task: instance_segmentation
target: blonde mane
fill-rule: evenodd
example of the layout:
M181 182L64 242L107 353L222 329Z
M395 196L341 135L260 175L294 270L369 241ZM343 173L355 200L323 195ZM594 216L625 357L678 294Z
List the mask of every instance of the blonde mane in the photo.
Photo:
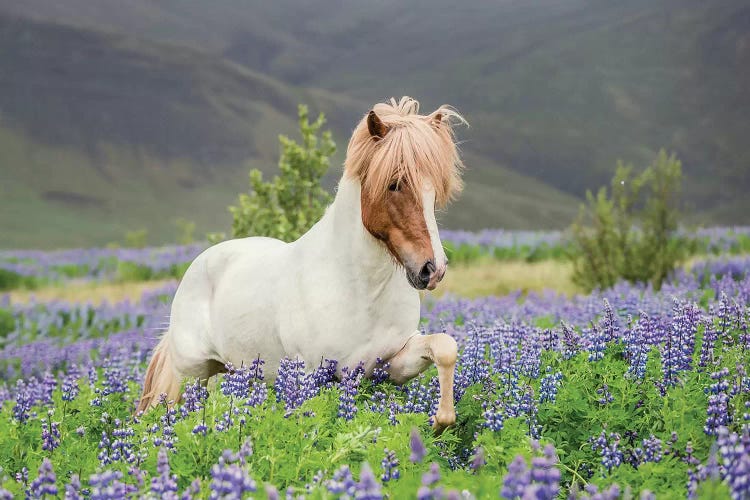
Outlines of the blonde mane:
M356 126L348 146L345 164L345 176L361 179L362 187L372 198L379 198L385 194L392 182L407 182L419 201L423 182L428 179L435 188L437 205L443 207L462 190L461 172L463 167L454 139L452 123L467 123L451 106L443 105L428 115L419 115L419 102L411 98L403 96L399 102L392 98L389 102L376 104L373 110L388 132L381 138L372 136L368 130L367 115Z

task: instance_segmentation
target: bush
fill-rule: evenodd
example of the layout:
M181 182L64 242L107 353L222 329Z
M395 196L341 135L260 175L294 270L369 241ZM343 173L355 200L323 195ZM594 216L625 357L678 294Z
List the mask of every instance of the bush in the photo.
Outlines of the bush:
M582 206L578 217L571 228L574 247L574 281L587 289L610 287L622 278L632 282L649 282L657 289L686 256L686 242L677 235L679 210L678 204L681 187L681 161L661 150L651 165L638 175L634 175L632 166L619 163L608 194L606 187L601 187L596 196L588 191L587 196L588 206Z
M281 154L279 163L280 175L269 182L263 182L262 171L254 169L249 172L251 192L240 194L237 205L228 207L233 217L232 230L232 237L261 236L273 237L286 241L293 241L306 232L323 214L326 207L331 201L331 195L322 188L320 181L328 169L331 155L335 152L335 145L328 130L319 135L319 131L326 119L322 113L313 123L309 123L307 106L300 105L298 111L302 143L300 144L285 136L280 136Z

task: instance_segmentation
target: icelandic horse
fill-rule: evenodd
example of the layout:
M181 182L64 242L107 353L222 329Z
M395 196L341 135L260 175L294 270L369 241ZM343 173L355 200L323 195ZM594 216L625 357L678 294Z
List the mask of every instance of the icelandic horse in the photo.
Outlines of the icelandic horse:
M439 375L440 399L433 427L440 430L455 423L453 388L457 348L456 340L443 333L424 335L417 330L420 318L420 289L433 290L446 273L447 261L438 233L434 208L444 206L463 188L460 176L462 167L451 125L466 122L450 106L443 106L426 116L418 114L419 103L409 97L375 105L358 123L348 145L343 173L334 200L320 220L298 240L288 243L262 236L225 241L207 249L192 262L177 289L171 308L170 325L156 347L148 367L138 412L155 405L162 394L172 401L179 401L181 381L185 376L205 380L223 370L227 362L238 366L260 356L265 362L266 371L275 379L282 358L300 358L310 368L325 358L337 360L339 367L353 367L362 361L367 375L372 372L378 358L390 364L389 377L400 385L435 363Z

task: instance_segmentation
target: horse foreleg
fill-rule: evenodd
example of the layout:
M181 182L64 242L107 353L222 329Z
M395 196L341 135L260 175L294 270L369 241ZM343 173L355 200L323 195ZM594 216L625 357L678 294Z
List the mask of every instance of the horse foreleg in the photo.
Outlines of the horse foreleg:
M437 367L440 390L440 399L437 412L434 418L433 426L438 433L455 423L456 418L453 393L454 371L457 358L457 345L455 340L447 334L440 333L429 335L414 335L396 355L389 360L390 366L389 373L392 380L400 385L422 372L433 362Z

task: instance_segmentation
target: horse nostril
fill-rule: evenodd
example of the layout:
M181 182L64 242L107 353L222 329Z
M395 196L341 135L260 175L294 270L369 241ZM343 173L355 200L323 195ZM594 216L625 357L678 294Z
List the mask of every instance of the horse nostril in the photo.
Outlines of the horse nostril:
M427 285L430 281L432 277L436 270L434 263L431 261L427 261L421 270L419 274L419 278L423 285Z

